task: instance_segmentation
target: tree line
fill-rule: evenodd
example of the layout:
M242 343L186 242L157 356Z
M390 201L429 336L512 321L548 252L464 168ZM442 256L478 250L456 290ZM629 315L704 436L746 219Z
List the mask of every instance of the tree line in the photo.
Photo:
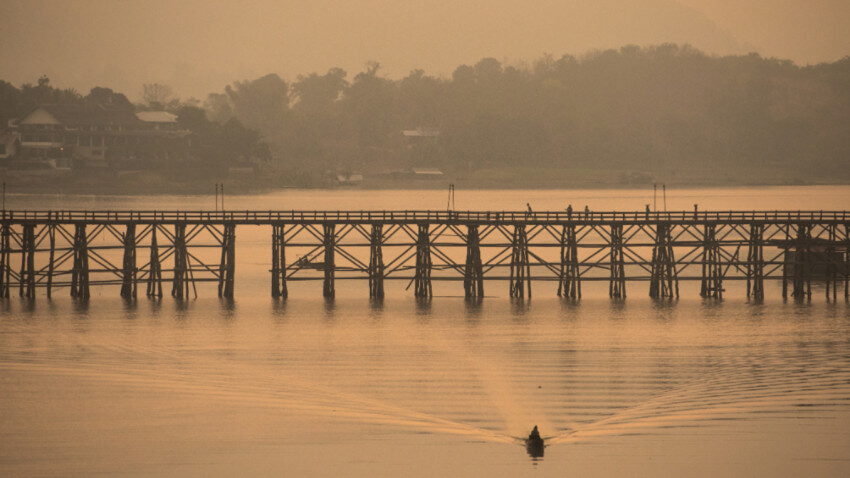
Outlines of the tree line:
M801 177L850 178L850 56L837 62L801 67L791 62L754 55L713 57L690 47L670 44L643 48L632 46L590 53L582 57L546 55L527 65L505 65L493 58L458 67L449 78L433 77L418 69L398 81L381 76L379 63L371 63L351 80L339 67L322 74L303 75L288 83L274 74L228 86L223 93L211 94L204 105L211 118L220 121L235 118L262 133L282 159L291 163L366 170L407 166L435 166L450 170L472 171L491 168L549 168L627 171L672 175L680 172L728 177L743 172L779 171L787 180ZM411 144L400 132L422 127L440 131L437 140L421 142L427 154L416 154L421 144Z
M619 49L592 52L580 57L545 55L530 63L508 66L493 58L457 67L450 77L436 77L416 69L402 79L385 78L378 63L371 62L350 80L346 71L335 67L323 74L314 73L286 81L274 74L232 84L198 105L171 100L159 89L153 89L159 106L169 107L198 129L204 124L214 129L238 125L270 144L269 155L284 164L304 170L350 169L367 172L415 166L436 166L450 172L505 168L516 169L611 170L673 175L680 173L734 175L744 171L781 171L785 177L850 178L850 56L836 62L802 67L788 61L754 55L717 57L689 47L668 44L650 47L627 46ZM19 91L22 104L36 98L62 102L75 94L66 90L39 90L40 85L24 85ZM401 132L418 128L440 132L435 138L422 140L405 137ZM11 84L0 82L0 110L7 116L14 110L5 108Z

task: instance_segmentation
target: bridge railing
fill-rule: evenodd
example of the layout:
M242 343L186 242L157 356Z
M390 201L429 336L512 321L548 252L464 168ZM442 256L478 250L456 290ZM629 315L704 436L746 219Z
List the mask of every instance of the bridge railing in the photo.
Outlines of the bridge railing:
M778 210L770 211L663 211L476 211L414 210L234 210L219 211L199 210L192 211L170 210L2 210L0 214L3 221L22 222L26 221L45 222L228 222L255 223L288 222L409 222L425 221L446 222L515 222L554 223L574 221L579 222L661 221L682 222L741 222L754 221L779 222L810 221L846 222L850 216L847 211Z

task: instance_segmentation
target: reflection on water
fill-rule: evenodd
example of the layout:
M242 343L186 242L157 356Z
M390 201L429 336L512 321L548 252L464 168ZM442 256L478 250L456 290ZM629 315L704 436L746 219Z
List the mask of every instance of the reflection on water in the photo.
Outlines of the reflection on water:
M731 450L724 442L747 436L751 447L781 439L795 444L810 470L847 470L843 458L850 428L850 316L843 305L751 304L713 301L585 300L6 301L0 322L0 407L7 411L0 431L0 466L12 474L83 474L93 463L110 475L131 469L165 475L175 459L200 466L226 460L319 460L331 470L346 464L344 446L373 455L374 473L385 463L371 441L428 445L445 457L407 458L414 466L418 460L454 459L432 436L469 456L491 449L503 457L500 466L521 466L521 456L544 460L543 448L528 448L528 429L538 423L547 445L545 460L538 463L591 464L620 447L677 461L677 452L699 456ZM619 459L641 465L633 475L656 475L670 470L661 461L631 453ZM302 442L325 443L340 452L320 455L297 452ZM792 458L766 448L759 459L780 463ZM693 448L664 451L673 443L691 443ZM538 467L538 473L559 475L558 468ZM511 454L508 449L523 445L526 453ZM480 464L482 476L498 469Z
M733 283L724 300L702 300L684 293L681 300L650 300L630 284L628 300L607 300L607 287L584 287L582 301L559 299L535 283L534 300L511 300L498 285L487 285L488 299L466 300L458 296L415 299L397 283L388 284L387 299L369 301L364 284L338 283L336 300L321 299L321 284L291 283L289 300L269 299L266 237L248 230L240 235L239 254L248 268L238 270L236 300L217 300L214 289L199 289L199 300L147 299L121 300L117 289L101 288L90 301L71 300L61 288L49 299L0 301L0 476L459 476L524 476L532 469L542 476L850 476L850 308L844 303L780 301L778 293L761 302L748 302ZM546 449L529 450L525 439L536 424L545 440ZM555 205L568 195L536 193L534 203ZM511 193L492 200L510 209ZM715 200L737 204L738 198L717 196ZM353 208L370 206L350 200Z

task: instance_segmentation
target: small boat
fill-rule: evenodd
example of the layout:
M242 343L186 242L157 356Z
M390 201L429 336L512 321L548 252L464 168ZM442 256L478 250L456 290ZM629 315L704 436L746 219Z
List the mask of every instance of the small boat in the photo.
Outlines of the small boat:
M525 441L527 453L533 458L539 458L543 457L545 445L544 440L540 435L536 425L529 436Z

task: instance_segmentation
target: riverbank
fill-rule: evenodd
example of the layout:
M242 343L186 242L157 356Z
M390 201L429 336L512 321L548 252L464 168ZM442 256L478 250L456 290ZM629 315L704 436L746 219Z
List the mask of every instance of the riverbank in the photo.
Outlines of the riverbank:
M101 171L57 170L24 171L14 170L0 171L0 178L10 193L55 194L137 195L159 194L182 195L214 194L216 184L224 184L227 194L262 194L289 188L308 189L351 189L374 190L404 189L413 190L443 190L453 183L456 189L475 190L535 189L540 190L575 189L644 189L656 184L681 189L713 187L775 186L830 185L848 185L850 181L841 177L815 176L791 176L781 171L744 171L734 175L720 172L687 171L654 175L645 173L624 171L565 169L523 169L505 168L446 174L425 179L414 177L394 177L366 174L360 184L340 186L329 179L313 176L297 176L279 172L261 172L243 171L222 175L207 175L201 178L186 175L176 171Z

